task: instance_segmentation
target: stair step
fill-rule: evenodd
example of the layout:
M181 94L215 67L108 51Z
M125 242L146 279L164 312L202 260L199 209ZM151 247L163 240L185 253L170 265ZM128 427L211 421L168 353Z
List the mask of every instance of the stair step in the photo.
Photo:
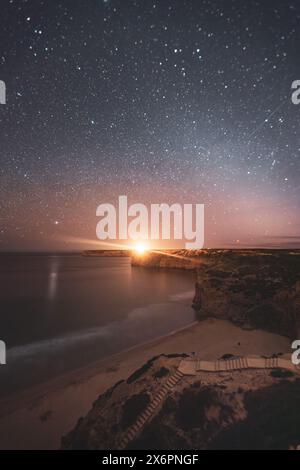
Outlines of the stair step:
M135 437L135 433L131 430L128 432L128 436L129 440L131 440Z

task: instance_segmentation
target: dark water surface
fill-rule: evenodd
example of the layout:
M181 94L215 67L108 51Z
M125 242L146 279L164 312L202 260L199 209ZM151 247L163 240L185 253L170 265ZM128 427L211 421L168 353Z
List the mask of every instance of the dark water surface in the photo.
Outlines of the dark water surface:
M162 271L131 267L130 258L90 258L73 255L0 254L0 339L6 342L7 350L7 364L0 367L0 396L38 383L135 345L154 338L191 323L195 319L193 311L190 306L194 291L194 277L192 273L176 271Z

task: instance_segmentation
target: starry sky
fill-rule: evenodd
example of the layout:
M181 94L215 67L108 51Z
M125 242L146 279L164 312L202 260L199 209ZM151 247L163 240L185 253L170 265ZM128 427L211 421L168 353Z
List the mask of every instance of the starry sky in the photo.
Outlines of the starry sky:
M300 247L300 129L300 107L291 102L291 83L300 78L299 46L300 42L300 3L296 0L91 0L1 0L0 59L0 77L7 85L7 104L0 107L0 250L73 250L96 247L96 207L103 202L117 203L118 195L128 195L130 203L205 203L205 247Z

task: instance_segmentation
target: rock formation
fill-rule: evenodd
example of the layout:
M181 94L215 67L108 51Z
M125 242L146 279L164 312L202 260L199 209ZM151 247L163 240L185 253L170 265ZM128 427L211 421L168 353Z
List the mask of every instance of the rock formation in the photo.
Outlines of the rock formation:
M203 372L194 376L183 376L163 398L143 426L138 427L131 440L126 440L127 449L167 450L180 449L294 449L300 444L299 430L300 424L300 414L294 411L300 408L300 380L298 375L286 370L275 369L273 370L247 370L215 373ZM129 430L153 401L160 393L161 387L170 381L182 358L176 357L161 356L151 360L127 380L119 383L97 399L87 416L80 419L76 427L62 440L62 449L119 449Z
M259 328L296 338L300 330L299 292L300 288L300 251L268 250L202 250L196 251L180 250L161 253L149 253L144 256L134 256L132 260L133 265L151 268L170 268L194 270L197 276L193 306L199 318L211 316L218 318L227 319L244 328Z

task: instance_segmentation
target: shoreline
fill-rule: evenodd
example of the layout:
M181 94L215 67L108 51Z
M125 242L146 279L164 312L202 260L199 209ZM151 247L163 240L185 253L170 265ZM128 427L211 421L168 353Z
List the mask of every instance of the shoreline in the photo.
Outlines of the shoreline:
M87 413L96 399L108 389L121 380L125 380L151 358L163 354L185 354L198 353L204 359L217 359L226 353L237 355L253 354L258 355L271 355L277 353L290 353L290 343L288 338L260 330L245 331L225 320L209 319L200 322L196 322L173 332L92 363L84 367L58 377L50 381L0 401L0 449L54 449L59 448L62 436L69 432L76 424L79 418Z
M124 355L154 344L183 331L187 330L197 325L200 321L195 321L187 325L159 336L158 337L130 347L118 352L94 361L84 366L74 369L33 386L12 394L7 397L0 398L0 421L3 416L15 411L19 408L26 405L29 395L29 401L35 400L44 395L45 389L48 393L57 391L62 388L71 384L76 376L76 381L84 380L88 380L101 365L106 362L112 361ZM12 405L16 402L15 406ZM9 407L11 403L11 409Z

